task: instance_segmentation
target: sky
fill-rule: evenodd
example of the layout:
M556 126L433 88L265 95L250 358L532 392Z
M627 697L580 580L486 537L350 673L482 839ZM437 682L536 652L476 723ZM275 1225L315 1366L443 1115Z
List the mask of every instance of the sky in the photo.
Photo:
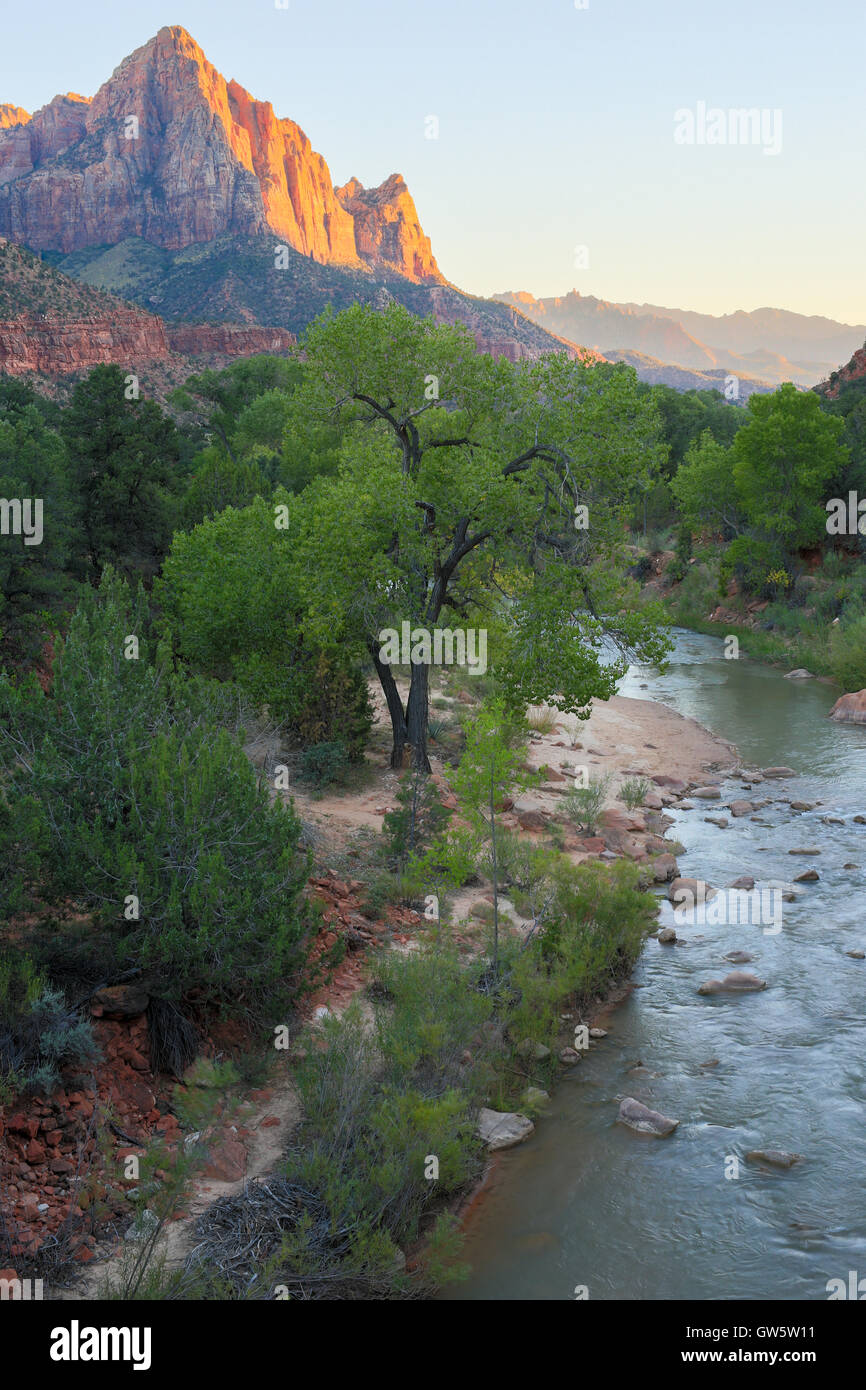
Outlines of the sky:
M328 163L335 185L355 176L370 187L397 170L405 177L443 274L471 294L526 289L540 298L576 290L610 300L651 303L718 314L770 305L860 324L866 322L863 228L866 221L866 103L863 98L866 3L855 0L579 0L287 0L135 0L42 0L38 6L6 4L0 50L0 98L34 111L61 91L92 96L126 55L167 24L183 24L221 72L299 123ZM729 112L756 109L761 121L747 133Z

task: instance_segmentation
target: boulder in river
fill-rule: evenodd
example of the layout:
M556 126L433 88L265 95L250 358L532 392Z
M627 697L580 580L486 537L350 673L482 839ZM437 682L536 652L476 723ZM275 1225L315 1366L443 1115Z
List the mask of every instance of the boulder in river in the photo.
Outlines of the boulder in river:
M746 1160L752 1162L763 1162L779 1168L789 1169L802 1159L802 1155L773 1149L768 1150L759 1149L746 1152Z
M534 1132L534 1124L528 1117L517 1112L499 1112L483 1107L479 1112L477 1130L478 1135L491 1151L509 1148L521 1143Z
M732 816L736 818L752 814L754 808L753 803L747 800L738 799L731 802L729 808Z
M701 985L698 990L698 994L705 995L724 993L740 993L761 991L767 988L767 982L750 973L742 971L735 971L730 973L722 980L711 980Z
M708 900L717 895L717 890L705 881L687 877L679 877L672 880L669 886L668 893L669 900L682 907L688 907Z
M727 828L729 823L727 818L723 816L706 816L704 818L705 822L711 823L720 828Z
M814 847L798 847L789 849L788 853L791 855L812 856L819 855L821 852L820 848Z
M776 779L797 776L796 772L791 768L784 766L777 766L763 769L763 776L766 778Z
M755 881L753 877L748 875L743 875L737 879L729 886L734 889L741 889L750 890L754 889Z
M675 944L677 940L677 935L674 927L665 927L658 932L657 939L660 944Z
M866 959L866 953L859 949L854 949L846 952L846 955L854 959L863 960L861 959Z
M618 1115L618 1121L636 1132L657 1137L665 1137L671 1134L678 1125L679 1121L670 1118L650 1108L633 1098L627 1097L621 1103Z
M724 958L730 962L736 964L744 964L753 960L753 956L749 953L740 949L735 949L725 954Z
M786 674L784 678L788 680L794 680L809 679L813 678L813 674L804 668L797 668Z
M856 692L844 694L834 704L829 714L830 719L839 722L866 723L866 689Z
M721 800L721 791L719 787L713 786L704 786L693 789L690 794L693 797L706 800Z
M819 881L819 875L817 871L813 869L810 869L805 871L794 879L794 883L809 882L814 882Z

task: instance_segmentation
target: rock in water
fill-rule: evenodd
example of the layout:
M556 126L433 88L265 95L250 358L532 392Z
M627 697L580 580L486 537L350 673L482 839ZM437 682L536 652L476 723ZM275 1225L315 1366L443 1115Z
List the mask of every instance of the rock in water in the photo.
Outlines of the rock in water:
M766 981L748 972L740 971L730 972L723 980L711 980L700 986L698 990L698 994L705 995L723 993L737 993L759 991L767 987Z
M747 1161L765 1162L775 1167L789 1169L802 1159L802 1155L776 1150L759 1150L748 1151L746 1157Z
M836 702L830 712L829 717L835 721L840 722L866 723L866 689L857 692L844 694Z
M670 1118L650 1108L633 1098L627 1097L621 1103L618 1115L618 1121L636 1132L664 1138L671 1134L680 1122Z
M517 1112L499 1112L483 1107L479 1112L477 1130L479 1136L491 1151L509 1148L521 1143L534 1132L534 1124L528 1117Z
M753 958L749 953L743 950L737 949L727 953L724 958L732 963L739 964L749 963Z
M668 890L668 896L669 900L676 903L679 899L679 906L690 907L708 901L717 894L717 890L704 881L688 877L679 877L671 881Z
M784 778L796 776L796 772L791 768L784 766L779 766L762 769L764 778Z

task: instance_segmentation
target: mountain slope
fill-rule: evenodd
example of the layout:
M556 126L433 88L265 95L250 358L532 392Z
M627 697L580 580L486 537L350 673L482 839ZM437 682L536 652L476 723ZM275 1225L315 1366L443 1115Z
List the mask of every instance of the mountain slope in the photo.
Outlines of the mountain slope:
M417 282L444 283L404 181L395 174L376 190L365 190L354 180L337 194L326 163L294 120L277 118L270 103L258 101L236 82L226 82L183 27L166 27L122 62L92 100L75 96L57 97L28 120L0 130L0 235L31 247L69 252L138 237L164 249L178 249L225 235L253 236L270 230L292 249L323 264L391 269Z
M133 301L173 322L245 322L280 327L299 335L309 322L330 305L336 311L356 301L379 306L394 298L419 315L431 314L439 321L462 322L473 332L480 348L515 360L561 349L573 356L595 356L544 331L518 312L496 302L466 295L449 285L419 284L388 269L374 276L367 270L322 265L292 250L280 257L278 269L273 236L221 237L209 243L171 252L135 238L109 248L95 248L52 259L63 272Z
M152 382L156 363L180 378L196 367L189 359L203 357L215 361L261 352L286 352L294 341L293 335L283 329L227 322L215 327L199 325L183 328L168 325L158 316L91 285L72 279L23 249L0 239L0 373L15 375L33 374L54 380L77 375L100 363L117 363L137 375L144 370Z

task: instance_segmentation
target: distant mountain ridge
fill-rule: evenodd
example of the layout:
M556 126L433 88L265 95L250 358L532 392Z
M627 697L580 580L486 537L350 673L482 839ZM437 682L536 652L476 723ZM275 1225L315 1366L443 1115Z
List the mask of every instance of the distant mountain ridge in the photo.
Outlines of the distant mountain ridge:
M806 387L822 379L850 355L866 335L866 326L841 324L828 318L806 316L784 310L766 309L716 316L658 306L608 302L573 290L563 296L539 299L524 291L494 295L498 301L512 305L549 330L593 347L607 356L627 350L677 367L736 376L775 385L787 380Z

